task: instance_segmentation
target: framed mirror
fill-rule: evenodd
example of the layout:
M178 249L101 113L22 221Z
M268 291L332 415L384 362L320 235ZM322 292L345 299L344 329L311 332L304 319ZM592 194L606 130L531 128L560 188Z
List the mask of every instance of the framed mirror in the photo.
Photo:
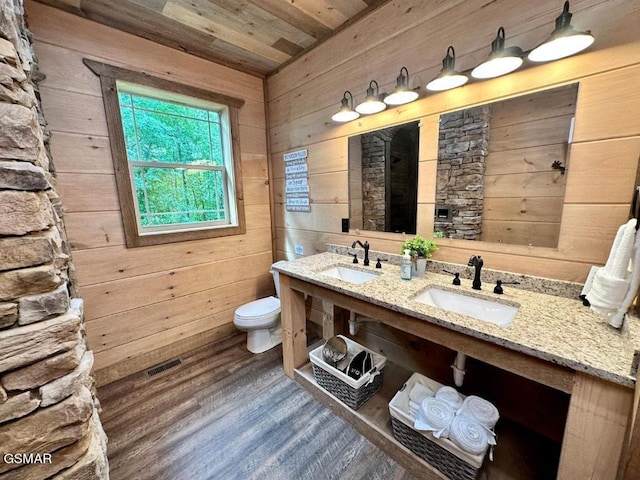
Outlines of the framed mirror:
M567 174L569 170L570 148L578 87L578 83L441 115L439 128L434 230L444 237L521 245L557 247L559 235Z
M417 222L418 163L419 145L419 122L416 121L354 136L349 138L349 208L350 228L362 230L415 234Z

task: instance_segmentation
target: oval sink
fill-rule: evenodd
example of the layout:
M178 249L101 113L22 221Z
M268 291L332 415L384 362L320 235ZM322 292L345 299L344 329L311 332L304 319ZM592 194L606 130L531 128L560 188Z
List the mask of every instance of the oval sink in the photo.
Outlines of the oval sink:
M414 301L433 306L495 324L501 326L507 326L512 322L518 310L518 307L492 301L469 296L433 287L431 287L414 297Z
M321 274L355 284L361 284L371 280L377 277L376 274L353 269L341 266L336 266L320 272Z

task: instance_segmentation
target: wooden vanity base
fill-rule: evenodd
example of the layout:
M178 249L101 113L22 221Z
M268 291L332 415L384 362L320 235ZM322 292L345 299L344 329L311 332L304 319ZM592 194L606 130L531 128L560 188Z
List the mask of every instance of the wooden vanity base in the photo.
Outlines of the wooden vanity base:
M337 413L411 471L420 478L443 478L441 474L396 442L390 432L388 405L392 395L377 394L363 412L374 410L372 415L344 410L341 403L316 386L309 367L303 368L308 361L306 341L305 293L323 301L323 337L327 338L335 333L339 327L335 321L335 307L340 307L378 320L387 325L463 353L489 364L571 395L561 452L557 477L562 480L593 479L640 478L633 462L620 460L630 454L626 449L627 437L635 438L629 425L634 395L634 390L516 351L397 312L281 273L280 275L282 311L284 370L287 375L296 379ZM400 381L393 374L385 377L385 388L395 392L408 376ZM514 478L520 478L514 470Z

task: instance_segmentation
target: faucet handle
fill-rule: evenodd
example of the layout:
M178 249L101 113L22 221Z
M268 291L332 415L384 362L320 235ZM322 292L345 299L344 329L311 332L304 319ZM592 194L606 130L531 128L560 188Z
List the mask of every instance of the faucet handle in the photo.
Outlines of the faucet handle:
M358 264L358 260L357 253L351 253L348 255L352 255L354 257L352 263L357 264Z
M511 282L504 282L501 280L497 280L496 285L494 288L494 293L497 294L503 294L504 292L502 285L514 285L519 284L521 283L517 281Z
M375 266L375 268L379 269L383 267L382 266L381 262L384 261L386 262L388 260L386 259L377 258L377 262Z
M452 284L457 286L461 285L460 274L459 272L452 272L447 270L443 270L443 272L448 273L454 275L454 280L453 278Z

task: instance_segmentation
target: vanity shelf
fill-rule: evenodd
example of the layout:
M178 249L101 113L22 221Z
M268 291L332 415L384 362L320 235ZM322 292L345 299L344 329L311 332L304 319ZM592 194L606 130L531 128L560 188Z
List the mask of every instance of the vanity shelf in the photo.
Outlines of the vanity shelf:
M385 325L466 355L476 360L568 395L568 408L559 456L557 447L553 456L534 456L538 465L557 465L559 480L583 478L637 478L634 459L626 454L636 379L629 373L637 343L640 339L640 322L630 322L626 333L613 332L600 317L584 308L575 300L523 290L510 289L509 299L520 305L514 321L506 328L412 301L415 296L430 286L447 286L450 278L432 273L426 278L408 282L401 281L398 267L390 265L375 279L359 285L320 275L321 271L344 263L344 256L324 252L279 266L283 340L283 369L292 378L296 376L313 391L313 383L294 370L303 368L308 361L305 295L322 301L322 336L327 339L340 332L340 322L345 310L378 320ZM408 468L421 464L423 471L418 478L442 478L432 468L420 462L393 439L388 419L388 402L411 372L386 375L381 401L374 397L362 412L342 412L338 402L323 392L321 396L340 415L380 446L392 445L390 454ZM508 459L529 455L526 443L537 444L539 440L523 441L521 433L509 437L506 420L500 428L500 449ZM491 466L504 473L490 478L554 478L554 473L525 476L529 463L502 467L502 453ZM628 462L629 466L623 477L617 474Z
M351 409L316 383L310 362L295 370L295 380L320 401L371 441L415 476L421 479L447 479L444 475L415 455L395 439L392 432L388 403L412 373L397 364L387 361L382 389L357 411ZM504 480L523 480L556 477L561 446L507 419L501 418L497 426L498 442L493 463L486 459L478 479Z

